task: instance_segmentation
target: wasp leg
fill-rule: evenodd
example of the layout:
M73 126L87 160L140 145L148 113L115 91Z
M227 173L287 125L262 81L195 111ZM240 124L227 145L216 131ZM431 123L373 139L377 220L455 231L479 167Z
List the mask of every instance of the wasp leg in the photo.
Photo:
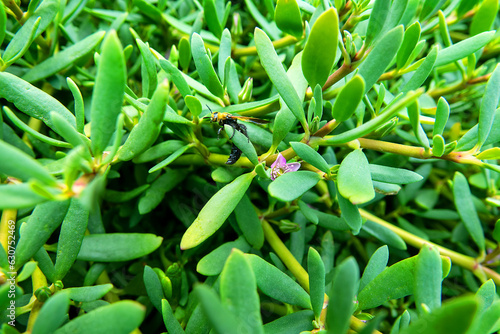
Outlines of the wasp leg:
M247 127L245 125L238 123L237 122L238 128L236 129L242 133L242 134L246 136L249 143L249 137L247 133Z
M218 141L220 138L220 134L223 129L224 128L219 128L218 133Z

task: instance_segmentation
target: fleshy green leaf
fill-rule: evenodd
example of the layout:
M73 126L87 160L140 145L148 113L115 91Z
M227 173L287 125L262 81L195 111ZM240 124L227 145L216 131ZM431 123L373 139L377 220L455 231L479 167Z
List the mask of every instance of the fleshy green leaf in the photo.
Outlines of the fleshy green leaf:
M312 308L314 312L316 318L319 319L320 314L323 308L324 297L325 291L325 268L322 259L320 255L314 248L310 247L308 254L308 270L309 278L310 296Z
M143 279L147 294L151 302L156 309L161 312L162 310L162 299L164 298L162 286L158 275L151 267L146 265L144 268Z
M308 171L299 171L295 172L291 172L283 174L270 184L269 189L269 193L274 197L282 201L291 201L303 195L307 191L316 185L321 180L321 176L314 172Z
M290 142L290 144L299 157L310 164L324 172L329 173L330 168L328 164L320 154L308 145L300 142Z
M146 311L144 306L137 302L127 300L100 307L90 312L80 316L67 323L61 328L54 332L56 334L81 334L88 333L88 329L92 327L92 332L96 334L104 334L108 333L125 334L129 333L138 328L144 319Z
M479 7L475 13L472 19L469 30L471 37L485 31L487 31L491 29L497 15L498 11L499 4L497 0L484 0Z
M369 283L376 277L386 268L388 261L389 257L389 253L388 246L384 245L377 249L370 258L364 270L363 274L361 278L359 287L359 291L362 291L367 284Z
M224 125L224 129L233 142L243 153L250 161L252 164L256 165L259 163L258 156L256 152L255 148L246 136L239 131L235 131L233 127L229 125Z
M171 80L175 85L181 94L184 98L188 95L193 95L193 94L181 71L180 71L169 61L164 59L160 59L159 63L161 68L169 75Z
M500 96L500 66L497 65L495 69L491 75L487 83L485 92L482 100L480 109L479 113L478 132L478 141L477 145L479 149L485 142L490 132L493 123L493 119L499 102Z
M443 132L447 123L450 112L450 107L448 103L445 98L441 97L440 96L436 109L436 113L433 131L433 136L438 135L442 135Z
M58 328L67 320L68 316L69 305L70 301L67 293L62 292L54 295L45 302L42 307L40 311L39 315L36 319L32 331L33 334L38 334L53 333Z
M428 54L422 63L418 68L410 79L405 85L402 89L403 92L406 92L417 89L423 84L430 74L436 62L436 58L439 56L437 46L433 46Z
M277 27L283 31L293 36L299 40L302 36L303 32L302 25L302 19L299 7L296 0L277 0L274 16Z
M329 294L330 301L328 305L326 319L329 334L340 333L347 333L349 326L351 316L356 307L354 303L359 279L359 270L357 262L353 257L349 257L336 267L332 287Z
M377 42L373 49L369 53L359 68L358 74L363 77L365 84L365 93L369 91L385 71L388 66L396 55L403 39L404 31L403 26L397 26L391 30ZM377 2L389 2L384 0L380 0Z
M310 298L306 291L287 275L258 256L251 254L245 255L249 261L255 275L258 288L265 294L270 297L282 302L303 307L304 308L311 308Z
M87 226L89 218L89 209L82 205L78 199L72 198L71 202L65 217L61 225L61 229L57 245L57 253L55 265L55 279L60 280L66 275L75 261L80 250L81 245Z
M335 59L338 46L338 38L339 32L337 11L332 7L321 14L314 23L309 34L303 53L301 64L303 73L309 84L313 89L317 85L323 86L327 79L334 64Z
M259 249L263 246L264 240L264 235L261 223L259 218L248 196L244 195L239 203L235 209L235 215L238 225L249 244L255 249Z
M168 331L168 333L175 334L184 334L185 332L177 320L169 303L166 299L162 299L161 304L162 302L162 313L164 322L166 327Z
M149 48L149 45L140 40L141 39L136 39L137 44L142 57L142 63L141 67L142 77L142 91L143 97L151 98L156 89L158 84L158 80L155 59Z
M239 237L237 240L225 243L215 249L208 254L203 257L198 263L196 269L200 274L207 276L214 276L220 274L227 259L234 248L238 249L244 252L248 252L251 247L246 241L244 237Z
M386 20L390 10L390 5L391 5L390 1L384 0L375 0L371 14L369 18L368 25L366 31L365 45L370 46L372 42L376 39L384 26Z
M165 81L157 87L145 113L141 117L138 124L134 126L127 139L121 148L118 154L118 158L123 161L127 161L130 160L150 147L158 137L160 131L161 123L164 117L169 94L169 87L168 82Z
M194 290L203 310L216 332L220 334L233 334L235 328L239 328L240 322L221 302L216 293L210 288L205 285L198 285ZM247 326L242 325L244 331L249 333Z
M109 31L102 44L102 51L99 61L93 94L91 108L91 130L92 148L95 156L99 156L106 148L115 130L116 120L121 111L121 107L123 102L126 78L126 69L122 46L115 31Z
M217 38L220 38L222 33L222 29L221 24L219 21L216 5L214 0L204 0L203 3L203 11L206 22L209 29Z
M212 93L219 98L223 98L224 92L222 85L215 71L207 53L205 49L204 42L201 36L196 33L194 33L191 38L191 45L193 58L200 77L203 83L208 89Z
M344 220L349 226L353 234L358 234L363 222L357 206L349 201L349 200L345 198L338 191L337 195L337 199L341 212L341 216Z
M431 313L425 314L420 317L415 321L411 323L409 327L399 332L402 334L422 334L422 328L425 328L426 334L437 334L452 333L461 334L466 333L474 317L475 312L477 308L477 301L471 297L464 297L460 298L457 298L446 303L440 308Z
M358 75L356 75L344 86L338 95L336 99L333 107L332 114L333 118L338 122L343 122L350 118L356 110L364 95L365 91L365 83L362 77Z
M57 100L48 94L14 75L4 72L0 72L0 96L12 103L22 112L30 116L41 120L49 127L55 131L54 126L51 120L50 113L53 112L57 113L64 118L71 124L75 125L75 118L73 114Z
M29 70L21 79L31 82L36 82L46 78L76 63L80 59L91 52L101 41L105 34L105 31L99 31L89 36L46 59Z
M70 200L64 201L53 201L37 205L27 222L23 224L20 231L21 235L16 248L16 267L19 268L27 261L44 245L55 230L61 223L67 212Z
M480 49L490 42L494 35L495 31L487 31L489 32L484 32L464 40L439 51L436 61L434 65L436 67L442 66L459 60L464 58Z
M468 182L464 175L457 171L455 174L453 181L453 194L456 208L467 230L478 247L483 253L485 248L485 239L483 229L475 208Z
M314 313L310 310L303 310L288 314L264 325L264 330L266 334L280 334L301 333L304 331L308 331L313 330L312 322L314 319Z
M260 300L257 291L257 286L256 279L251 267L244 254L240 250L235 249L228 258L220 276L220 289L221 301L228 309L232 313L249 329L249 333L263 333L262 322L260 311Z
M49 173L47 169L36 160L27 154L15 147L10 145L3 141L0 141L0 152L2 152L2 159L0 159L0 172L19 179L23 181L27 181L33 179L38 180L48 185L54 186L57 184L57 180Z
M370 282L365 287L358 295L359 306L358 307L359 310L364 310L380 306L387 301L394 299L398 299L412 294L414 290L415 278L415 269L417 261L417 255L400 261L385 269ZM443 270L441 271L445 277L449 271L449 258L441 257Z
M405 241L397 234L393 231L381 225L375 223L369 220L367 220L363 226L362 230L369 233L384 243L397 249L406 250L407 248Z
M269 77L269 78L290 110L301 123L302 124L306 123L304 110L303 110L301 101L296 91L288 78L271 41L265 33L261 29L256 28L254 33L255 42L257 50L261 63Z
M443 155L445 150L445 143L444 138L440 135L438 134L433 137L433 141L432 154L437 157L439 157Z
M151 253L159 247L163 238L153 234L139 233L111 233L107 234L92 234L84 237L78 256L78 260L102 262L112 262L127 261L138 258ZM129 246L134 244L134 248Z
M0 209L19 209L32 207L36 205L47 201L47 198L35 192L28 183L23 183L19 184L0 184Z
M354 204L361 204L369 201L374 198L375 194L372 183L368 161L363 153L360 149L357 149L348 154L341 163L338 172L337 181L340 194Z
M397 55L397 68L403 68L403 66L407 64L407 61L415 48L420 38L420 34L421 28L419 22L417 21L407 28L405 32L403 41L400 49Z
M370 164L369 167L371 175L372 180L382 182L398 184L405 184L417 182L423 179L421 175L412 171L399 168L395 168L381 165Z
M255 175L252 173L245 173L237 178L232 182L221 189L207 202L200 212L195 220L183 235L180 246L181 249L188 249L197 246L208 238L219 229L235 208L249 187Z
M66 293L70 299L81 302L87 302L97 300L101 298L113 288L113 284L103 284L99 285L82 287L76 287L65 289L63 293Z
M424 303L431 311L441 307L441 293L442 271L442 265L440 255L436 247L428 244L425 244L421 249L418 255L415 270L415 286L414 290L415 298L415 302L417 309L422 314L426 314L422 307Z

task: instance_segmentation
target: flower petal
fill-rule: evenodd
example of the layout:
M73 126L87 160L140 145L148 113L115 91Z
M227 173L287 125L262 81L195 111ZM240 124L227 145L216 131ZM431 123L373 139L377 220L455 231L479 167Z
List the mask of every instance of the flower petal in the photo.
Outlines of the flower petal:
M300 169L301 163L295 162L293 163L287 163L285 167L285 172L294 172Z
M275 161L271 166L271 168L284 168L286 165L286 160L282 155L281 153L278 153L278 155Z

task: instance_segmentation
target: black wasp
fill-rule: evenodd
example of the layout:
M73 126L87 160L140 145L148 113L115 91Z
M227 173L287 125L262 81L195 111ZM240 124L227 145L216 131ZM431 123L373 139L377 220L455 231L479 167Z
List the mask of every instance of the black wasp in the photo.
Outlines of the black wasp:
M224 125L228 125L232 127L235 132L238 131L244 135L248 138L247 127L243 124L238 123L238 120L246 121L258 124L262 124L269 123L269 121L257 118L251 117L239 116L224 112L211 112L211 115L209 117L211 121L219 124L222 128L219 129L218 134L222 131ZM226 164L230 165L234 164L241 156L242 152L233 142L231 152L227 161ZM232 136L228 139L230 139L234 136L234 132L233 132Z

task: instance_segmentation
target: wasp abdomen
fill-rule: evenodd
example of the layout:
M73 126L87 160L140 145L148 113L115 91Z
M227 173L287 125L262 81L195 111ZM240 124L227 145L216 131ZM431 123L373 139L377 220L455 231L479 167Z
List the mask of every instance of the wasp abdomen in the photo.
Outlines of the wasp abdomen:
M242 153L242 151L233 143L232 145L231 152L227 161L226 164L231 165L235 163L241 157Z

